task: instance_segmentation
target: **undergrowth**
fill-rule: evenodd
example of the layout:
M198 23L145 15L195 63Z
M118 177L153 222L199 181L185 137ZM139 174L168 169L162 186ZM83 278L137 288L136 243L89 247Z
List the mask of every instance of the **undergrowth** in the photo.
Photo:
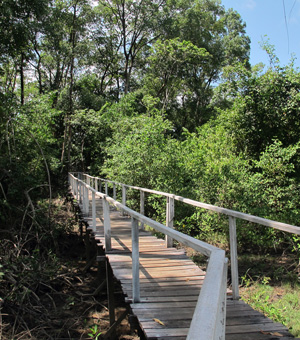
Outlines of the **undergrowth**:
M253 308L261 312L272 320L284 324L290 331L290 333L296 337L300 337L300 286L298 272L299 268L296 255L292 255L288 256L272 256L268 255L258 256L244 255L241 262L243 274L241 274L241 285L240 292L241 298ZM245 272L245 261L249 264L251 263L251 259L254 260Z

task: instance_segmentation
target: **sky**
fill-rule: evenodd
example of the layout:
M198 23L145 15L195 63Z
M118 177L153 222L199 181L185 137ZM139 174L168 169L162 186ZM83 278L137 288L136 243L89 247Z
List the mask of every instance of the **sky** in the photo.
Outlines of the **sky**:
M252 65L262 62L269 67L269 59L267 53L261 49L260 44L263 40L269 39L269 43L274 45L276 54L279 59L281 67L290 63L292 54L296 56L295 66L300 68L300 0L221 0L226 9L232 8L239 13L246 24L246 32L251 40L251 48L250 61Z

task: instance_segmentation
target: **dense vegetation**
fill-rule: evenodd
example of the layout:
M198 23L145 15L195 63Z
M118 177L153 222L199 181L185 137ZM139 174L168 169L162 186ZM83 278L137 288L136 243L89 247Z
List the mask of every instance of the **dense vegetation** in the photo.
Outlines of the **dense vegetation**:
M281 66L271 45L266 43L264 47L270 58L270 65L249 65L250 41L245 32L245 24L238 13L232 10L226 11L218 0L100 0L95 3L87 0L3 0L0 5L1 35L0 40L0 234L2 271L0 277L13 273L17 275L18 269L11 264L15 261L26 262L30 258L30 266L35 266L57 250L57 237L64 232L55 221L51 200L66 183L67 171L83 171L113 179L121 182L175 193L201 201L284 222L299 225L300 184L300 73L292 64ZM300 245L298 237L239 221L238 236L240 251L250 250L259 253L291 251L299 255ZM187 211L178 206L176 210L176 228L201 239L216 242L227 237L228 222L219 216L196 209ZM163 219L158 202L149 202L148 214L155 214L158 219Z

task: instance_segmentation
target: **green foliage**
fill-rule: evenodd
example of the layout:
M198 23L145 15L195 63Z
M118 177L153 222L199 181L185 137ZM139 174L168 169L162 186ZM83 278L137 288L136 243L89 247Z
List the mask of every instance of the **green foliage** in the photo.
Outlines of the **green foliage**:
M292 62L289 66L283 67L269 68L263 75L258 71L251 72L240 67L233 69L234 73L227 74L230 79L227 86L235 92L235 98L232 112L226 113L231 116L228 127L234 137L236 146L240 151L248 154L249 156L257 159L262 151L276 139L282 142L284 147L298 143L299 129L299 95L300 81L299 74L294 68ZM229 92L228 96L233 96Z
M108 157L106 160L103 171L111 178L115 178L124 183L152 187L159 183L159 179L166 166L165 159L167 154L168 142L168 138L164 138L171 129L171 124L160 116L148 117L150 116L141 115L136 117L125 117L114 124L112 128L113 132L110 142L107 148L107 153ZM170 153L169 158L174 157Z
M87 334L93 339L98 340L102 332L99 331L98 327L99 326L95 324L91 327L90 328L90 333Z
M298 303L299 299L299 284L294 287L290 285L284 285L277 287L273 287L268 284L268 279L263 277L261 283L252 281L248 289L241 291L243 301L244 300L254 308L260 311L273 320L281 323L287 326L292 334L298 338L300 334L299 316L300 312Z
M91 110L76 110L71 119L71 124L73 133L72 142L72 158L71 160L73 168L78 170L87 171L92 174L96 174L99 173L99 168L102 163L105 156L104 147L106 138L110 136L111 133L110 126L105 120L103 116L103 111L107 107L104 105L101 110L97 111Z

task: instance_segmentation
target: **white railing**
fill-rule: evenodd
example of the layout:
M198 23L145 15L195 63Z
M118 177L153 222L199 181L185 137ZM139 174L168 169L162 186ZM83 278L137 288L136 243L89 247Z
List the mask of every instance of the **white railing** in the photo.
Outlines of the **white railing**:
M90 176L86 174L81 174L88 184L93 180L93 183L101 188L103 182L105 185L105 193L108 194L108 184L111 184L113 188L114 198L116 197L116 187L118 186L122 188L122 202L125 207L126 203L126 189L128 188L140 191L140 213L144 214L145 193L150 193L166 197L167 204L166 205L166 226L173 228L174 222L174 202L175 200L197 207L223 214L228 216L229 220L230 249L232 299L239 300L238 260L237 251L236 222L236 219L239 219L266 226L275 229L295 234L300 235L300 227L271 220L244 213L208 204L185 198L181 196L154 190L124 184L105 179ZM166 240L167 246L172 246L173 241L171 237L167 235Z
M111 236L109 208L109 203L131 217L132 247L132 294L134 303L140 302L139 259L139 238L138 225L140 221L141 226L147 225L156 230L165 234L168 238L167 245L170 246L171 240L175 239L182 244L186 245L207 256L209 259L205 277L194 313L187 338L189 340L214 340L225 339L226 302L227 282L227 270L228 260L225 256L225 251L218 248L179 232L173 229L174 209L174 200L180 196L177 196L143 188L129 186L95 177L84 174L81 179L70 173L69 176L69 183L73 194L82 206L83 212L87 216L89 212L90 198L89 192L92 192L92 229L96 233L96 209L95 196L101 197L103 201L104 233L106 253L111 250ZM157 222L145 216L141 213L144 209L144 192L159 194L167 197L167 221L166 225ZM126 188L130 187L134 189L140 190L141 196L140 202L141 204L140 213L126 207ZM116 185L122 186L122 204L116 200ZM113 198L108 195L108 183L113 184ZM102 193L102 182L105 182L105 193Z

